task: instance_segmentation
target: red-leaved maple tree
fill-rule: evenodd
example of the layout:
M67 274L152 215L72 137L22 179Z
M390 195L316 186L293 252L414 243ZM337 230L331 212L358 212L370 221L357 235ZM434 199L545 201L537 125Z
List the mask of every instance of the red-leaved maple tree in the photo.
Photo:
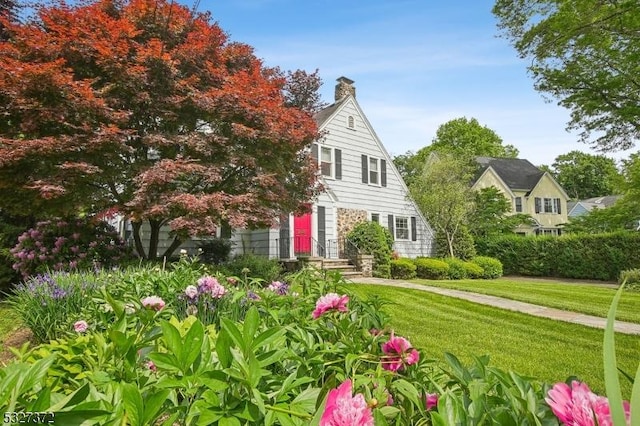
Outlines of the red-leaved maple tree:
M164 0L100 0L71 5L62 2L38 8L34 18L20 24L0 17L9 37L0 44L0 209L41 216L116 211L132 221L136 251L143 257L169 256L188 236L213 234L220 222L236 227L266 226L282 212L297 211L317 193L316 174L306 147L317 137L317 128L308 105L297 105L286 93L296 81L303 80L307 87L318 76L289 73L290 80L278 69L266 68L248 45L232 42L208 13L197 13L184 6ZM174 240L165 253L157 253L160 227L167 224L171 227ZM145 220L150 225L149 246L144 246L140 231Z

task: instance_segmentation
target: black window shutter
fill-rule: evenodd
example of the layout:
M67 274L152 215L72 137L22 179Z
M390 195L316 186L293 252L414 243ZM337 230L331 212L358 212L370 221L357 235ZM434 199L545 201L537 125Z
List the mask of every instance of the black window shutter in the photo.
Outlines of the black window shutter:
M540 213L541 211L541 198L537 197L535 199L535 213Z
M319 243L318 251L318 255L323 257L327 254L325 249L326 245L326 229L325 210L325 206L317 206L317 221L318 233L317 231L318 239L318 245Z
M369 182L368 177L368 157L367 155L363 155L361 156L362 168L362 183L367 183Z
M222 222L221 227L220 238L230 239L232 236L232 229L230 225L226 222Z
M393 239L395 240L394 225L394 216L392 215L388 215L388 229Z
M416 217L411 217L411 240L413 241L417 241L417 221Z
M290 216L282 214L280 218L279 244L278 251L279 249L279 258L290 258L290 246L291 238L290 240L289 217Z
M339 149L335 149L334 151L335 167L335 179L339 179L338 180L342 179L342 159L341 150Z
M319 155L318 154L318 149L319 151L318 144L314 143L315 144L312 144L311 156L316 162L317 163Z
M388 186L387 185L387 179L386 160L381 160L381 185L384 187Z
M559 198L554 199L556 200L556 210L558 214L561 214L561 199Z

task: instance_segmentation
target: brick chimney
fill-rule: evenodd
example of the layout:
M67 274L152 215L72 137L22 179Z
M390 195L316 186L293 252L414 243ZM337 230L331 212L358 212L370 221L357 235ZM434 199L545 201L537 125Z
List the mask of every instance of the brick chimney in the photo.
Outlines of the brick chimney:
M355 97L356 96L355 89L353 85L354 81L343 76L337 79L338 84L335 87L335 100L336 102L348 95Z

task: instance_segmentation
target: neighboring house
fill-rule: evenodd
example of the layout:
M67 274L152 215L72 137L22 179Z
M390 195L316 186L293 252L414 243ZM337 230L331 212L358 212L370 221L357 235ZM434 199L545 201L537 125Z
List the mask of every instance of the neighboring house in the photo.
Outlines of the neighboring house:
M472 186L476 190L493 186L502 192L512 202L512 213L517 214L527 214L531 216L533 223L529 226L521 226L516 229L516 233L524 235L561 235L561 225L567 222L567 204L569 197L563 189L549 173L541 170L525 159L477 157L476 160L480 166L479 173Z
M238 230L219 229L218 236L229 237L234 243L234 254L253 253L274 258L291 259L301 255L307 255L334 258L343 257L345 238L357 223L364 221L376 221L389 230L394 239L393 249L402 257L431 256L434 248L434 234L414 203L408 197L408 189L379 138L356 100L353 81L341 76L335 89L335 103L317 113L316 118L322 138L310 147L312 155L318 162L320 178L326 190L310 205L311 213L301 216L283 215L272 228L259 230ZM182 245L191 255L197 247L197 241L189 241ZM162 233L159 252L169 243L166 233Z
M586 214L595 209L603 209L611 206L621 198L621 196L605 196L601 197L596 197L577 201L568 203L568 218L578 217Z

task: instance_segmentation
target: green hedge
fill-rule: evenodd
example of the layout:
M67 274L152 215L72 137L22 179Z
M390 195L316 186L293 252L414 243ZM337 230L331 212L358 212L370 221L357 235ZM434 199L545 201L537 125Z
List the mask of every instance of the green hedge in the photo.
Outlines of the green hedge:
M390 269L392 279L411 279L416 277L416 266L411 259L403 258L391 260Z
M426 279L441 280L448 278L449 266L444 260L429 258L416 258L414 262L416 266L416 273L418 278Z
M506 275L546 276L553 277L605 280L613 281L617 280L621 271L640 267L640 232L616 232L616 233L581 235L565 235L557 237L543 236L534 237L506 236L476 241L478 255L494 257L501 261Z

